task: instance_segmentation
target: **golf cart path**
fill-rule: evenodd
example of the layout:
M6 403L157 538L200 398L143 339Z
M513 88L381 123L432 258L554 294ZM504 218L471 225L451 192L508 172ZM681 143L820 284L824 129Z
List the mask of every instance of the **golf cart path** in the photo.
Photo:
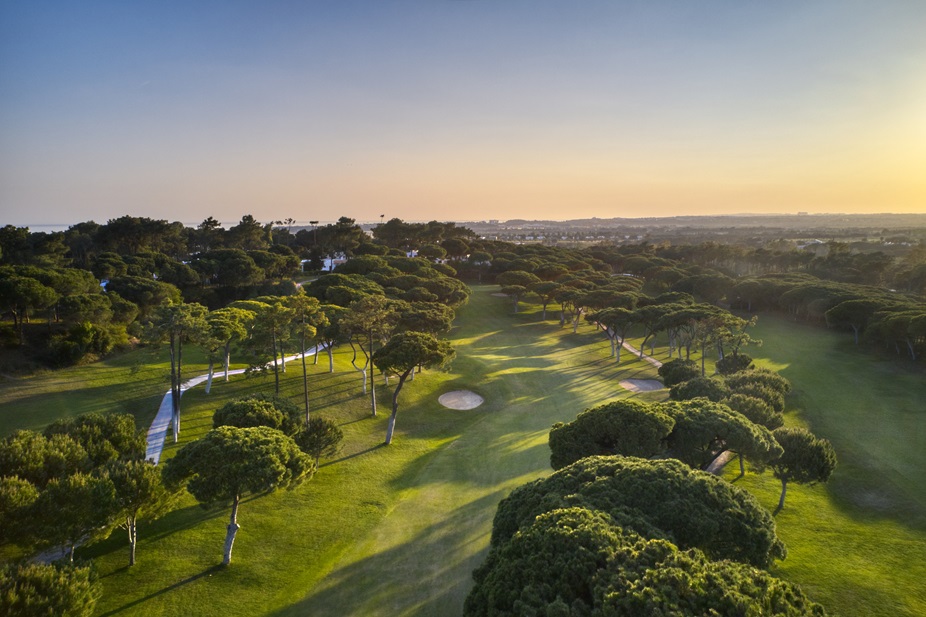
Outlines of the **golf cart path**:
M173 398L172 393L169 389L162 400L157 413L148 431L146 441L146 459L151 460L154 464L158 464L167 436L171 423ZM187 390L208 380L209 373L192 378L182 383L180 389L180 396ZM302 353L285 358L283 363L301 359ZM228 376L242 374L246 369L236 369L228 371ZM318 346L310 350L306 350L306 355L318 353L322 347ZM213 380L224 376L224 371L213 373Z
M657 368L661 367L663 363L650 356L643 354L641 357L641 352L626 342L622 342L622 346L629 351L634 354L648 362Z

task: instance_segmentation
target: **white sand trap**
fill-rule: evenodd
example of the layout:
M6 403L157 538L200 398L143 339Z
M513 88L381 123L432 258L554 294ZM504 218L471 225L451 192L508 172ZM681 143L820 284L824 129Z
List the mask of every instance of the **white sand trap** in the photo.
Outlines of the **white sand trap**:
M483 397L473 392L465 390L459 390L446 393L440 396L438 400L440 404L448 408L456 410L468 410L473 409L481 405L484 401Z
M661 389L665 386L659 380L645 380L631 379L629 380L620 381L619 385L625 389L632 392L637 392L652 391Z

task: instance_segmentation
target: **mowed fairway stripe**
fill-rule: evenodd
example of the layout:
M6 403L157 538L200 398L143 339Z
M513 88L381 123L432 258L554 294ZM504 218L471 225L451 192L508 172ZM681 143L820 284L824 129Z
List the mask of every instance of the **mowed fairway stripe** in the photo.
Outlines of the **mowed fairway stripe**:
M516 486L549 473L548 431L553 422L571 420L586 407L614 398L632 396L618 386L618 367L608 359L605 337L574 336L568 328L559 329L554 318L542 323L536 313L512 316L509 302L491 295L493 287L477 288L469 304L462 310L452 336L458 356L453 368L454 386L473 389L487 399L479 409L457 413L477 413L481 416L463 435L436 453L404 490L402 498L370 536L359 540L306 599L280 614L347 615L452 615L461 613L463 601L471 585L471 571L483 560L497 503ZM656 370L626 355L626 367L634 373L654 375Z

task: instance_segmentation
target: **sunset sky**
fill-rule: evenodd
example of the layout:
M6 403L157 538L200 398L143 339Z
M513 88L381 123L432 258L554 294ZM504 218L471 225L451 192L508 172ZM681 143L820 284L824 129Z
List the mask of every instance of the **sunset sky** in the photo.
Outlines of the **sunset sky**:
M126 214L197 224L209 215L231 222L250 212L258 219L332 220L345 215L362 222L397 217L409 220L556 219L785 212L926 212L926 1L579 1L515 0L319 1L45 2L6 0L0 4L0 225L68 224L91 219L100 222Z

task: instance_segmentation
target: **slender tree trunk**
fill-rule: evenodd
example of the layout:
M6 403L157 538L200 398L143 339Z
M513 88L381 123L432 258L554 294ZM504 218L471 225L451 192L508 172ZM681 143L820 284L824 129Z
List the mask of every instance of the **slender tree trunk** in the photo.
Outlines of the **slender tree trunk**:
M385 443L387 445L391 444L394 432L398 408L398 397L406 379L409 375L409 371L405 371L400 377L392 398L392 412L387 425L387 429Z
M74 555L76 547L76 542L72 542L69 546L69 561L72 565L74 561Z
M208 375L207 380L205 388L205 393L208 394L210 393L212 383L214 374L214 360L211 356L209 362Z
M377 416L377 412L374 375L374 365L372 359L374 352L374 334L373 330L370 330L369 335L370 348L367 362L370 371L369 380L371 399L372 418Z
M126 525L128 533L128 538L130 547L129 560L129 567L134 566L136 562L136 551L137 535L136 518L133 516L126 516Z
M369 381L371 398L372 414L373 418L377 416L376 398L375 389L375 382L373 374L373 365L372 361L369 362L370 370L370 376Z
M230 340L225 343L224 376L225 383L229 381L230 350L231 342Z
M279 385L279 366L277 360L277 348L276 333L274 329L271 333L272 340L273 358L273 366L275 381L275 392L278 396L280 390Z
M329 373L334 373L333 352L331 345L329 345L326 349L329 361Z
M174 443L178 442L179 432L179 380L180 376L179 365L179 341L172 332L170 338L171 379L171 402L172 426Z
M778 505L774 513L776 514L782 510L784 506L786 496L787 486L787 479L783 478L781 480L782 485L782 489L779 500Z
M623 346L624 336L619 339L616 338L616 363L618 364L620 363L621 351Z
M309 399L307 373L307 369L305 353L306 353L305 346L305 336L303 331L301 345L302 343L302 366L303 372L304 394L305 416L306 426L308 427L310 418Z
M740 473L740 477L746 476L745 475L744 458L741 452L738 455L739 461Z
M280 364L281 372L285 374L286 370L286 363L285 354L284 343L281 339L279 342L280 356Z
M545 321L546 319L547 306L545 302L543 305L542 314L542 320Z
M237 531L241 528L237 523L237 512L240 501L240 495L235 495L232 506L230 521L227 527L227 533L224 546L223 563L226 566L230 564L233 545Z

